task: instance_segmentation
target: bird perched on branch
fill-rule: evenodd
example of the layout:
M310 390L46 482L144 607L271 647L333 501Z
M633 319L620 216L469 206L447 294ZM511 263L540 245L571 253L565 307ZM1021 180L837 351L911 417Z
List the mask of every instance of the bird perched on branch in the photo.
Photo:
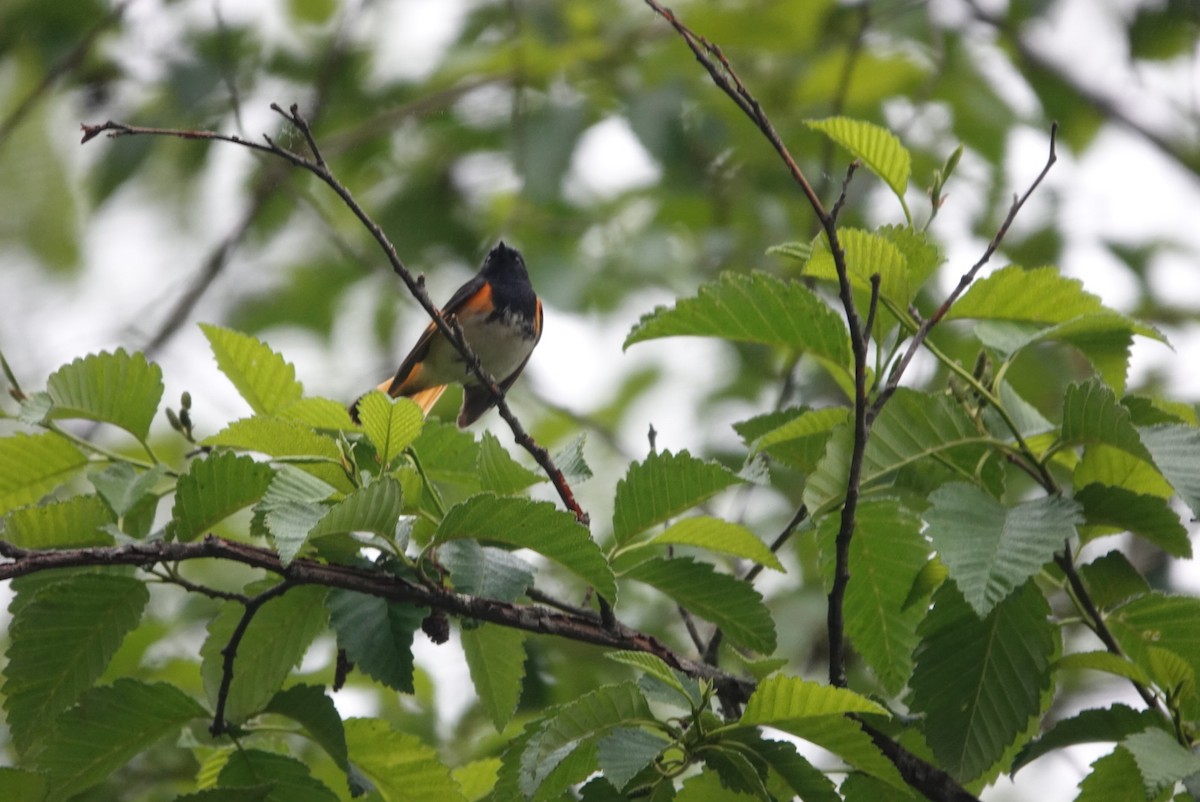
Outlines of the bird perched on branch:
M448 322L457 321L466 342L478 357L484 370L494 378L501 389L507 391L520 375L541 335L543 319L542 305L532 286L521 254L501 241L487 255L478 273L457 290L440 312ZM457 421L460 429L470 425L497 402L490 391L481 384L457 349L432 321L392 377L377 388L392 397L408 397L415 401L427 415L450 382L464 384L464 397ZM351 409L352 417L357 420L357 400Z

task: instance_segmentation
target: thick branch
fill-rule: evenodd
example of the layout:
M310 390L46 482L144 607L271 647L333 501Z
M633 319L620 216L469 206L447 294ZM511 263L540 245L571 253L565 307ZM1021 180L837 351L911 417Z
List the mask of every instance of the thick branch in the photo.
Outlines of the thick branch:
M516 604L460 594L430 585L416 584L382 572L297 558L285 567L274 550L222 539L211 535L197 541L185 543L173 542L134 543L121 546L50 550L23 549L0 540L0 556L12 561L0 563L0 581L48 570L71 567L139 566L203 559L227 560L281 575L292 587L306 584L345 589L530 632L554 636L614 649L647 652L693 677L711 680L722 692L744 701L753 689L753 684L677 654L652 636L619 624L608 625L591 615L583 616L553 611L540 606Z

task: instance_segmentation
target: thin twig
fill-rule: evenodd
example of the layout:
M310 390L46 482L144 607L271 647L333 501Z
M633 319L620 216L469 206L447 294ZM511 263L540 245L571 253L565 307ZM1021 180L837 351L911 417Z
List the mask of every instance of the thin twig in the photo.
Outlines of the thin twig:
M887 381L873 403L870 416L873 420L898 387L901 379L909 364L932 330L944 317L952 306L971 284L980 270L988 263L1003 241L1019 212L1049 172L1057 159L1056 150L1057 122L1051 125L1048 158L1038 175L1021 196L1015 196L1007 214L983 253L976 263L962 275L957 285L933 314L921 323L900 360L893 364Z
M213 721L209 729L212 736L216 738L228 730L224 716L231 684L234 676L234 664L238 648L254 616L262 606L272 599L281 596L294 586L286 580L244 602L244 611L242 616L231 635L229 641L221 651L223 659L221 683L218 690Z

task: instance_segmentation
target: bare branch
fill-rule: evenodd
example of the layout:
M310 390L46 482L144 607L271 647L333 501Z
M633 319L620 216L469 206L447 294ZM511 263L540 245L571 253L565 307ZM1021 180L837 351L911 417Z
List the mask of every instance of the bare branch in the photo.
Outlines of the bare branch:
M246 601L243 614L231 635L229 641L221 651L223 659L221 681L218 692L213 720L209 729L212 736L217 737L227 731L227 723L224 716L231 684L234 676L234 664L238 648L254 616L264 604L274 598L281 596L294 586L289 582L284 581Z

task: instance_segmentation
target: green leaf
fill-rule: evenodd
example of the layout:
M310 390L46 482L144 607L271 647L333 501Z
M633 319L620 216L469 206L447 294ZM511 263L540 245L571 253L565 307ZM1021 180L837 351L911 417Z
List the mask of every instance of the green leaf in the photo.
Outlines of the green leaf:
M553 460L568 481L572 483L579 483L591 478L593 474L583 455L583 450L586 443L586 430L579 433L557 452L553 456Z
M287 717L299 724L311 738L325 750L343 772L350 770L346 740L342 720L333 702L321 686L309 685L297 685L277 693L267 705L264 711Z
M283 565L289 565L308 541L309 534L318 523L329 512L329 507L319 503L302 501L276 501L269 504L263 504L256 508L263 511L263 522L271 537Z
M642 582L656 588L693 613L717 625L729 640L766 654L772 653L777 645L773 620L760 595L751 585L728 575L719 573L710 565L686 558L664 559L656 558L639 564L625 573L623 577Z
M779 721L770 726L799 737L824 748L850 765L899 789L907 789L907 786L894 765L879 749L868 734L864 732L858 722L840 715L828 715L808 718Z
M171 520L167 526L167 537L184 542L192 540L235 512L258 501L265 494L273 475L272 468L249 457L236 455L228 452L214 452L204 459L196 459L191 462L188 472L178 479Z
M460 766L452 770L451 774L454 781L460 788L467 802L477 802L485 797L496 786L501 763L500 758L483 758Z
M893 500L866 500L858 507L855 533L850 546L850 568L853 579L847 588L844 603L846 635L889 693L898 694L907 682L912 666L912 655L917 643L916 628L926 612L922 606L904 604L919 575L928 562L929 546L920 532L921 522L916 516ZM831 580L834 555L833 543L841 517L830 515L820 521L820 534L827 581Z
M785 570L773 552L746 527L732 522L706 516L697 516L679 520L644 544L647 545L680 545L693 546L750 560L781 572Z
M618 544L623 544L633 536L705 501L722 490L742 481L738 476L717 463L694 458L686 450L674 455L670 451L651 453L644 461L631 463L624 479L617 482L613 518L613 536Z
M353 662L370 677L395 690L410 694L414 692L412 647L413 635L429 612L426 608L341 589L331 589L326 600L332 628L336 631L339 645Z
M718 741L714 743L703 744L696 751L696 755L702 762L704 768L716 774L724 788L743 794L755 799L770 800L770 793L766 787L767 767L764 761L751 751L741 749L727 742Z
M522 548L528 548L560 564L590 584L606 599L615 599L616 585L608 564L586 528L579 524L574 515L556 509L552 503L481 493L449 509L431 540L434 545L460 538L473 538L483 541L494 541Z
M54 404L51 416L57 418L81 418L110 423L128 431L141 441L145 441L153 418L163 393L162 372L156 364L149 363L141 353L130 355L121 348L114 353L104 352L77 359L54 373L47 379L47 390Z
M841 802L841 797L828 777L799 754L795 746L788 741L768 740L755 731L734 730L724 740L735 741L751 749L756 758L763 760L783 781L789 789L806 802ZM888 798L878 794L876 798Z
M1077 652L1063 656L1057 663L1056 668L1061 671L1069 671L1073 669L1084 669L1092 671L1099 671L1146 685L1150 685L1150 679L1141 668L1120 655L1116 655L1111 652Z
M1176 653L1188 661L1194 670L1200 673L1200 598L1153 593L1134 599L1110 612L1106 619L1114 636L1132 661L1141 666L1150 666L1149 648L1164 648Z
M298 665L312 641L325 627L327 616L324 604L326 587L303 586L290 589L284 595L271 599L261 606L251 620L238 647L233 666L233 676L225 712L226 721L236 724L261 711L279 690L292 669ZM208 624L206 639L200 650L202 661L201 670L208 699L214 706L221 683L224 658L222 651L227 645L243 614L243 605L228 601ZM261 583L248 589L248 593L261 592L270 586Z
M1074 802L1127 802L1127 800L1143 800L1147 799L1142 778L1135 759L1128 750L1119 747L1112 752L1098 759L1091 764L1092 771L1079 783L1080 793Z
M192 793L181 795L175 798L175 802L264 802L271 799L276 786L266 784L229 788L212 787Z
M386 470L404 450L420 435L425 418L419 406L410 399L404 398L393 400L380 391L372 391L361 398L357 403L358 414L364 430L375 449L381 464Z
M427 420L418 439L412 445L428 478L436 482L459 486L465 492L476 492L482 488L478 468L480 446L471 435L458 429L453 423L441 423L435 420Z
M458 540L442 544L438 550L438 560L449 573L454 589L460 593L508 602L517 601L533 584L535 569L531 564L509 551L493 547L484 547L471 540Z
M1081 532L1081 539L1086 542L1099 536L1117 531L1128 531L1141 537L1173 556L1189 559L1193 556L1191 543L1186 529L1167 500L1154 496L1137 494L1123 488L1091 483L1076 492L1074 498L1081 505L1087 526Z
M447 769L438 759L436 752L413 735L396 732L386 722L376 719L350 719L344 724L352 762L368 776L385 802L427 802L432 799L447 802L463 802L463 795Z
M488 624L472 627L463 627L461 639L472 681L481 704L498 732L502 732L513 716L520 698L525 672L526 651L525 646L526 632L519 630Z
M825 453L826 445L834 428L849 421L849 409L838 406L804 412L758 436L750 444L752 452L763 452L801 471L812 471Z
M3 694L9 730L18 753L26 753L63 710L71 706L103 673L127 634L137 626L150 596L144 583L127 577L103 574L84 574L62 578L37 588L29 599L19 590L10 609L12 613Z
M264 798L270 802L337 802L338 798L328 787L311 776L308 768L300 761L290 757L257 749L240 749L230 755L219 776L219 783L224 788L255 787L268 782L271 787L270 793Z
M543 720L538 723L521 756L520 789L531 798L555 768L585 741L605 734L616 727L641 720L649 720L653 718L645 699L632 682L599 687L567 704L551 709Z
M1105 443L1146 461L1152 461L1150 454L1142 442L1133 424L1129 410L1119 403L1113 390L1096 378L1083 383L1069 385L1064 396L1061 441L1068 444L1085 443Z
M1101 312L1104 308L1100 299L1084 289L1081 280L1064 277L1056 268L1048 267L1026 270L1013 264L974 282L950 309L944 319L974 319L1015 321L1043 324L1063 323L1083 315Z
M305 397L288 403L276 412L278 417L300 423L314 429L333 431L358 431L362 428L353 422L345 405L332 399L317 397Z
M277 417L253 417L235 421L217 434L205 439L201 444L207 446L221 446L260 453L276 459L284 459L297 463L297 467L342 491L349 492L354 488L341 467L342 456L335 439L319 434L303 424Z
M193 699L172 686L163 683L147 684L129 679L119 679L111 686L92 689L80 699L78 705L63 715L45 749L36 758L36 766L47 775L51 789L46 802L60 802L102 781L140 752L164 737L176 733L184 725L194 719L206 716L205 710Z
M117 519L99 496L74 496L64 501L17 509L4 519L3 539L17 547L41 549L111 545L114 539L103 529Z
M906 308L915 294L915 289L910 286L906 259L897 246L885 237L865 230L850 228L838 228L838 235L851 285L857 290L870 292L872 275L880 275L880 296L898 305L901 309ZM825 235L821 233L814 241L812 257L804 267L804 274L820 279L837 282L838 278L835 262Z
M800 282L783 280L758 272L747 275L723 273L717 281L702 286L696 297L679 300L673 308L660 307L641 318L624 341L625 349L634 343L671 336L704 336L776 346L813 355L830 371L843 387L852 387L850 346L844 323L832 309Z
M47 781L45 776L34 772L8 767L0 767L0 788L4 789L6 802L44 802L47 790Z
M524 467L514 460L502 446L497 438L489 432L484 432L480 441L479 462L478 466L483 490L501 495L507 495L515 493L545 480L543 476Z
M1126 737L1122 744L1133 756L1143 779L1146 797L1151 798L1167 788L1173 788L1176 783L1200 771L1200 758L1182 745L1170 734L1163 729L1152 728Z
M88 478L99 494L117 516L125 516L138 507L154 496L155 488L167 473L167 467L161 464L140 472L128 463L120 462L111 465L103 470L89 474Z
M885 485L900 470L919 464L922 474L930 474L936 467L945 472L941 476L972 480L979 479L985 459L992 449L992 440L980 432L974 423L953 399L943 394L927 394L899 387L874 423L864 456L861 484L866 491ZM803 496L812 516L816 518L839 506L846 489L852 434L847 425L837 428L827 444L825 454L815 472L808 477Z
M898 138L885 128L863 121L840 116L816 120L806 120L805 124L810 128L821 132L848 151L884 181L900 199L902 203L911 169L911 157Z
M1065 747L1082 743L1119 742L1127 736L1161 724L1162 720L1160 715L1150 710L1136 710L1123 704L1115 704L1110 707L1083 710L1071 717L1057 721L1045 734L1023 747L1015 759L1011 770L1013 775L1021 768L1040 757Z
M37 435L17 433L10 437L0 438L0 514L40 499L45 493L63 483L87 463L87 457L63 436L50 432Z
M1051 685L1050 662L1057 648L1055 631L1049 626L1050 607L1032 580L995 606L982 622L953 584L943 584L934 597L933 608L919 629L921 639L911 680L913 710L925 715L925 737L942 766L962 782L972 780L987 771L1028 727L1030 720L1041 712L1042 695Z
M257 415L271 415L281 411L290 404L300 399L303 393L303 386L296 380L294 367L268 346L253 337L209 324L199 324L209 342L218 366Z
M397 525L402 509L401 484L392 476L384 476L366 487L357 490L333 506L309 534L311 538L351 532L370 532L389 540L395 539Z
M1039 571L1076 533L1075 527L1083 521L1078 503L1062 497L1045 497L1006 508L990 495L971 485L955 483L938 488L929 498L932 505L924 516L928 526L926 533L949 569L950 576L978 615L984 616L1010 593Z
M887 710L866 698L846 689L823 685L796 677L778 676L768 678L760 683L750 698L738 723L745 726L765 725L816 717L850 713L860 713L888 715Z
M1076 487L1084 487L1093 484L1122 488L1138 495L1150 495L1166 499L1174 495L1173 489L1160 472L1150 463L1135 457L1114 447L1102 444L1086 446L1082 459L1075 468L1073 480Z
M1150 592L1150 585L1120 550L1113 550L1084 565L1080 566L1079 571L1095 604L1100 610L1105 611L1130 599Z
M812 242L791 241L768 247L765 253L768 255L779 256L803 263L807 262L810 258L812 254Z
M618 727L599 739L597 743L597 759L600 770L607 781L621 791L640 772L652 763L670 743L663 736L638 727Z
M616 662L625 664L640 670L677 692L681 698L683 703L689 706L696 706L695 701L678 673L657 656L645 652L625 651L605 653L605 657Z
M1139 429L1139 435L1153 457L1154 463L1181 498L1196 515L1200 516L1200 430L1183 424L1163 424Z

